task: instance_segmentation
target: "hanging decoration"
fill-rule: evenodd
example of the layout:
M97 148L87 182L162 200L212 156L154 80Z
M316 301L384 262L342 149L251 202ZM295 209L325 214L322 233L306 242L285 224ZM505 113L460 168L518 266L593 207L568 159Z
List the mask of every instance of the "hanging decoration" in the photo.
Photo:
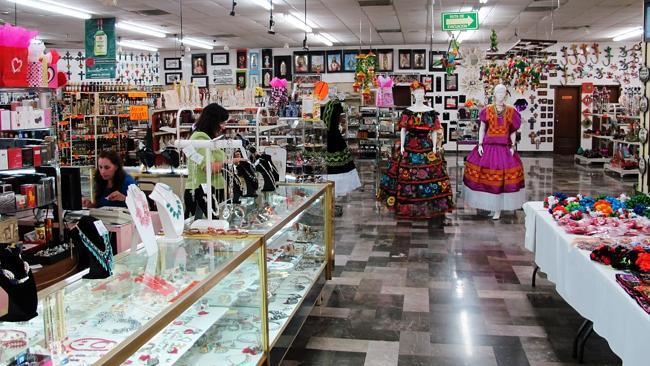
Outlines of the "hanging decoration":
M433 63L434 66L441 66L445 68L446 72L450 75L454 73L459 63L456 59L460 59L460 44L453 35L450 41L447 53L439 60Z
M525 57L517 55L511 55L503 62L499 62L495 60L481 68L481 79L486 89L486 93L490 95L494 86L500 83L506 86L511 87L521 93L528 89L535 90L540 84L541 75L555 69L556 65L547 60L533 61Z
M366 54L360 54L356 56L357 61L355 73L355 81L353 84L353 88L355 92L361 91L365 103L370 103L370 89L371 85L376 85L375 71L377 68L377 56L371 51Z
M491 31L490 40L490 52L498 52L498 37L496 32L493 28Z

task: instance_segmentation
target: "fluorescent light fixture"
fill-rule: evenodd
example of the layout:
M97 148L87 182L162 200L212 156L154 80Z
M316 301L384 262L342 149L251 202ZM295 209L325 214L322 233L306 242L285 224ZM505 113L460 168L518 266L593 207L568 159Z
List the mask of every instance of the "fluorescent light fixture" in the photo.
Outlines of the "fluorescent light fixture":
M213 49L213 45L212 44L205 41L200 40L192 38L183 38L182 41L185 45L194 46L199 48L211 50Z
M268 0L252 0L255 4L262 7L266 10L271 10L271 8L273 8L270 1Z
M327 46L333 46L333 43L328 39L321 34L310 34L310 36L311 36L319 42L326 45Z
M479 21L479 25L485 21L487 17L490 13L492 9L493 8L489 7L484 6L480 8L478 12Z
M302 22L304 22L305 17L303 12L291 11L291 15L292 15L298 19ZM318 28L318 25L314 23L308 18L307 17L306 23L308 26L314 28Z
M470 6L465 6L459 9L460 12L468 12L473 10L474 9Z
M155 37L160 38L165 38L166 32L161 30L150 27L139 25L134 24L129 22L121 21L116 23L116 27L125 30L138 33Z
M643 28L639 27L633 29L622 32L614 36L613 36L612 40L616 42L640 36L643 34Z
M302 20L291 14L284 14L284 20L289 23L295 27L300 29L308 33L310 33L313 31L312 27L311 27L306 24Z
M489 1L487 0L479 0L479 3L484 4L485 4Z
M335 38L329 34L328 33L320 32L319 31L319 35L325 38L331 42L332 43L338 43L339 41Z
M32 0L6 0L9 2L15 3L20 6L25 6L34 8L58 14L72 17L82 19L90 19L92 14L86 11L68 6L57 2L41 0L42 1Z
M461 31L459 35L457 37L457 41L460 43L464 42L466 40L473 35L475 31L474 30L470 30L468 31Z
M155 47L141 42L130 40L121 40L117 42L117 44L123 47L142 50L153 52L157 52L159 50Z

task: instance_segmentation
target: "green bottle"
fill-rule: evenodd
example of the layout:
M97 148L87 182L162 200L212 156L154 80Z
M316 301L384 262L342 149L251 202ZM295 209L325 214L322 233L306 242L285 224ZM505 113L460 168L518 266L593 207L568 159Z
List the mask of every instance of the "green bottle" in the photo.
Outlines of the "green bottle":
M102 19L97 19L97 26L98 28L94 36L94 56L106 56L108 52L107 51L108 45L107 36L103 29L103 23Z

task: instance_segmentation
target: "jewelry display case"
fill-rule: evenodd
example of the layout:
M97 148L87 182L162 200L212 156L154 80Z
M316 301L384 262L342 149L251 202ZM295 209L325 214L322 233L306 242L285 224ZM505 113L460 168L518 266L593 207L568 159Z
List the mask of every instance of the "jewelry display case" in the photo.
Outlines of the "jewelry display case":
M0 323L0 363L9 364L26 355L46 355L56 364L81 365L91 364L114 365L195 365L199 364L242 365L279 364L307 315L318 299L325 280L330 278L333 264L333 184L282 185L274 192L268 192L248 203L247 209L267 219L249 225L247 231L234 229L224 232L218 230L186 231L181 243L167 244L158 242L158 253L148 258L143 248L115 256L112 276L105 279L95 280L82 279L84 272L39 293L38 317L26 322Z

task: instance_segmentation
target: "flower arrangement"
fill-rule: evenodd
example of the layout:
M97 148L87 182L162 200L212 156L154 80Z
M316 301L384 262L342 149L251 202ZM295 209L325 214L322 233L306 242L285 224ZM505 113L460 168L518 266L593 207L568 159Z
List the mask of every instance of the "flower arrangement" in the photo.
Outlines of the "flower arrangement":
M602 195L595 197L579 195L574 197L570 197L561 192L556 192L544 200L544 205L554 217L557 220L568 217L574 220L579 220L586 216L591 217L610 217L623 218L646 217L650 218L650 197L646 195L637 195L630 197L624 194L617 197Z
M630 249L624 246L620 245L615 246L606 244L601 244L591 252L590 257L592 260L612 267L619 270L627 270L637 272L646 273L650 273L650 248L644 246L638 245Z

